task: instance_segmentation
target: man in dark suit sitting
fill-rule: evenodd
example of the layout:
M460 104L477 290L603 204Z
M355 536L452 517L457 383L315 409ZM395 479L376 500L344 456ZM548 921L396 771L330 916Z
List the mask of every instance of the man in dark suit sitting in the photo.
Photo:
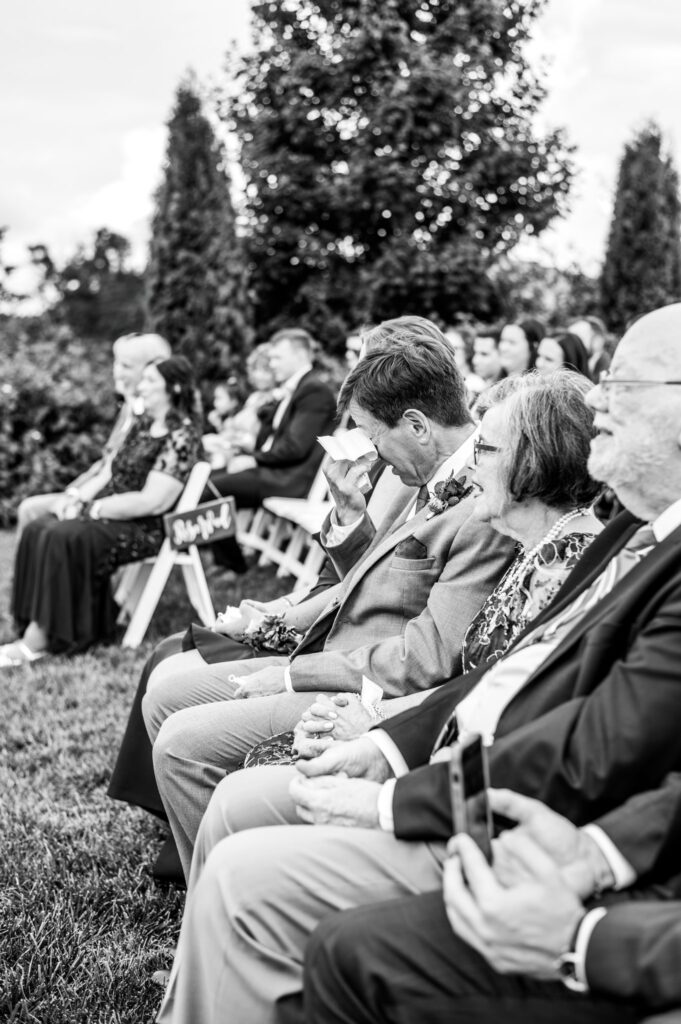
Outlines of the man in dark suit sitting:
M536 797L578 825L606 815L636 793L659 786L667 773L681 769L681 629L681 303L642 317L626 334L614 356L611 376L590 392L598 434L592 444L591 473L611 485L627 509L598 536L553 602L534 620L502 659L442 686L416 709L390 719L358 740L336 744L298 769L250 769L249 807L238 806L238 774L221 783L200 830L193 868L196 879L185 913L172 994L186 1006L210 989L214 979L206 967L204 933L219 938L220 984L227 988L241 1024L269 1019L266 1010L300 992L302 956L309 932L332 910L441 888L446 842L453 830L448 781L449 743L465 732L482 732L490 746L491 782ZM162 1019L186 1020L174 1012L172 996ZM315 827L294 826L298 816ZM280 825L267 833L257 826Z
M537 801L506 790L489 790L492 809L520 824L494 841L494 867L490 867L472 840L464 835L451 840L444 870L444 895L438 891L370 905L329 917L314 933L305 957L305 1018L308 1024L403 1024L427 1019L429 1024L515 1022L537 1024L628 1024L675 1005L676 1010L653 1019L678 1023L681 1019L681 906L677 875L681 866L681 775L672 773L658 790L636 795L597 822L581 830ZM617 882L615 873L625 873L633 888L596 894ZM645 887L650 878L672 875L665 886ZM615 871L602 852L608 849Z
M323 457L323 451L317 443L317 436L329 433L333 426L335 417L335 398L330 388L314 375L311 360L314 340L306 330L292 328L280 330L272 336L271 366L278 385L278 398L264 413L261 427L252 452L243 452L233 457L226 469L212 472L203 500L210 501L217 495L234 496L238 508L257 508L266 496L305 497ZM243 571L245 566L236 542L231 540L214 543L212 547L216 565Z

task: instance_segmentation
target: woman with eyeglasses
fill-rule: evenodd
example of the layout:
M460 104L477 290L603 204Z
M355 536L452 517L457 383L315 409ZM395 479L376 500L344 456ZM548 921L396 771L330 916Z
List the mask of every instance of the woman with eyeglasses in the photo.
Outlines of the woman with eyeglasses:
M588 474L587 463L593 430L593 413L584 400L592 382L571 372L559 371L545 378L536 373L503 380L481 395L481 420L468 482L476 488L473 515L518 542L518 555L467 629L462 650L463 672L501 657L529 622L549 603L602 526L590 508L601 488ZM429 691L383 701L370 710L348 694L319 698L304 714L296 731L295 750L311 757L334 740L345 740L361 734L379 717L391 716L422 701ZM292 761L290 733L259 744L246 756L246 766Z

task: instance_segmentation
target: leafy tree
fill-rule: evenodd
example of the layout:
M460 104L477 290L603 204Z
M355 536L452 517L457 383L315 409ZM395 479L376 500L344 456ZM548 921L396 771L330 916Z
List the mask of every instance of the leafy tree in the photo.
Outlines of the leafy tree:
M151 328L165 336L175 349L190 357L200 379L213 379L228 368L233 354L243 352L249 344L245 260L237 233L224 150L203 110L194 79L188 78L178 88L175 107L170 118L164 180L157 192L147 279L148 319Z
M253 0L254 52L231 64L233 84L220 109L239 139L246 183L252 277L259 333L293 320L306 324L335 346L346 331L363 320L413 311L451 322L456 312L470 310L488 319L499 311L499 300L485 270L526 232L540 232L562 208L571 177L569 151L560 130L539 136L532 123L545 91L524 58L523 49L542 0L289 0Z
M643 128L625 148L620 165L614 208L600 284L603 315L611 328L621 333L632 318L652 309L681 298L681 229L678 175L671 156L663 152L663 139L659 127L652 121Z
M47 247L41 244L28 247L31 260L41 271L40 292L46 292L48 286L55 288L58 296L54 309L54 315L63 321L80 337L108 342L122 334L141 330L144 322L144 289L143 276L129 267L130 245L125 237L102 227L95 234L90 246L79 246L75 254L60 268L56 267L49 254Z

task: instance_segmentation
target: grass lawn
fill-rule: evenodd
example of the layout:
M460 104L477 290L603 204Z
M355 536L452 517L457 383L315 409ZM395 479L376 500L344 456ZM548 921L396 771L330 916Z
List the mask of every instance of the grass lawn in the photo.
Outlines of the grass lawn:
M0 671L2 706L0 729L0 1022L28 1024L146 1024L154 1018L161 992L150 982L152 971L169 965L185 894L173 887L161 888L147 873L163 834L162 826L140 811L109 800L104 793L141 667L155 641L195 619L180 579L172 579L154 617L146 642L136 651L102 646L74 659L54 658L18 669ZM252 569L234 586L211 587L217 609L248 595L264 599L290 589L269 567ZM11 532L0 531L0 642L13 638L9 609L14 540Z

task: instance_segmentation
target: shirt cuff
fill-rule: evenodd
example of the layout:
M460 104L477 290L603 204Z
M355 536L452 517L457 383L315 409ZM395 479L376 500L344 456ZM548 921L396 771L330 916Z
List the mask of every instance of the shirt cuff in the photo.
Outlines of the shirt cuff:
M384 756L397 779L409 772L409 768L407 764L396 745L383 729L371 729L366 735L372 740Z
M579 926L575 940L574 961L575 980L588 991L588 982L586 972L586 957L588 945L593 931L598 922L606 915L607 911L606 907L598 907L586 913Z
M396 779L390 779L381 786L378 797L377 806L380 829L386 832L394 833L393 802L393 797Z
M286 692L292 693L296 692L293 687L291 677L290 666L286 666L284 670L284 683Z
M583 825L582 831L588 835L598 847L613 874L614 880L613 888L619 890L631 886L636 880L637 876L635 870L623 856L603 829L594 824Z
M324 543L325 547L336 547L343 543L354 531L363 519L363 515L350 524L343 525L337 522L336 513L335 508L330 515L328 528L324 537Z

